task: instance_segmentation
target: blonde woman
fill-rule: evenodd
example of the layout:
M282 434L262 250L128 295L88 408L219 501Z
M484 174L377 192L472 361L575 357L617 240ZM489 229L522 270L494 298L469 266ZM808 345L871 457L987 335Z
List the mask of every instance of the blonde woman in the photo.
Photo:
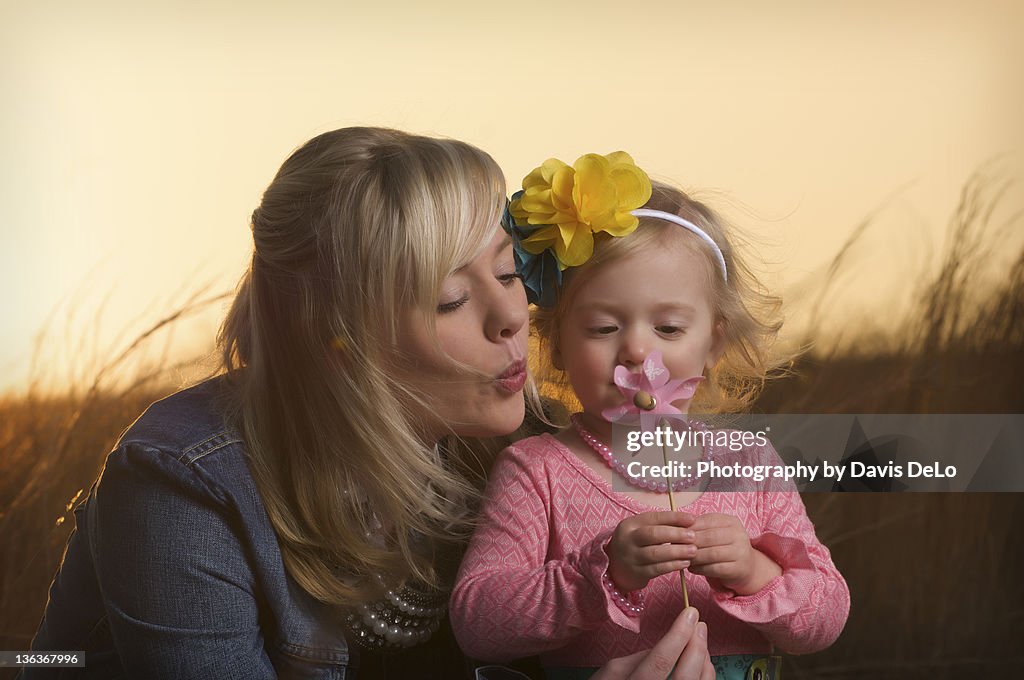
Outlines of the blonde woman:
M480 478L479 438L508 435L523 421L528 302L516 273L511 243L498 224L506 202L504 176L488 155L470 145L375 128L347 128L312 138L285 161L252 217L254 255L222 328L223 374L154 404L124 433L87 498L74 510L77 520L32 649L85 651L85 669L25 669L23 677L169 678L459 678L471 669L454 644L444 616L461 544L468 535ZM602 678L659 677L684 652L677 676L699 678L708 652L691 611L653 653L611 662Z

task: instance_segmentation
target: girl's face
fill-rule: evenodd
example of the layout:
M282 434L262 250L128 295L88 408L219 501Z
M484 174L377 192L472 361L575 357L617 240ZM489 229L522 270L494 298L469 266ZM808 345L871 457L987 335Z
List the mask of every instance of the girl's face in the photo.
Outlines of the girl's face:
M441 353L432 342L426 320L419 309L408 310L402 320L403 333L399 348L408 359L399 368L400 378L418 392L427 395L427 403L412 405L425 428L424 436L435 441L448 433L477 437L509 434L520 425L524 417L523 387L526 380L528 313L525 290L516 274L511 239L498 227L494 236L482 253L443 282L435 318L436 335ZM482 374L477 375L454 364L458 362Z
M613 382L614 368L621 364L639 372L644 358L653 350L660 350L672 378L688 378L698 376L717 362L722 350L705 279L708 263L689 247L668 247L655 240L626 257L602 265L581 282L559 324L559 342L553 358L556 367L565 370L584 411L583 419L593 428L604 431L608 426L600 414L605 409L623 404L623 397ZM685 412L687 404L675 403Z

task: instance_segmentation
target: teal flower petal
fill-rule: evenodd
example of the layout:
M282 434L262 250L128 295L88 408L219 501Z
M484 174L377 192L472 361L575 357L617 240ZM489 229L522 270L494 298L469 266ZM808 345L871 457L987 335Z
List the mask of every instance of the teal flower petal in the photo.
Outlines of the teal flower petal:
M539 254L530 253L522 246L522 241L547 225L518 225L510 211L508 202L502 218L502 227L512 236L516 270L522 279L526 289L528 301L542 307L550 308L555 305L557 298L557 290L562 281L562 271L552 249L546 249ZM511 196L513 201L521 197L524 192L520 191Z

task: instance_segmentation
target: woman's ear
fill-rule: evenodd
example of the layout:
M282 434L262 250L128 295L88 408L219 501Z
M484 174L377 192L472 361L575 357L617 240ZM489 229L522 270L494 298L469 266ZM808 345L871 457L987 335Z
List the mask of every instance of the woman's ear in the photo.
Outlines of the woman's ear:
M715 324L712 334L712 343L705 363L708 371L712 370L717 364L723 355L726 348L726 338L725 334L724 321L719 320Z

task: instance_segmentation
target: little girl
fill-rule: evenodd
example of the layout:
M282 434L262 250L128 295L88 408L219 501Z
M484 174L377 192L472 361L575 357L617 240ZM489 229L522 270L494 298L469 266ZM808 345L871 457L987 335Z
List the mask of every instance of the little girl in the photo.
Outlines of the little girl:
M657 359L675 380L704 376L692 401L706 411L736 410L752 400L771 367L768 349L781 324L765 321L778 306L758 291L715 214L674 187L652 183L626 153L582 156L572 168L552 158L529 175L513 199L505 221L516 248L517 266L531 299L542 362L541 380L549 385L567 381L580 409L561 433L527 438L505 449L493 467L477 529L461 567L450 605L452 626L466 654L483 660L500 661L539 654L549 678L585 678L608 660L653 647L684 606L679 571L683 570L689 598L709 627L708 647L719 678L778 677L778 657L770 657L774 647L795 655L827 648L840 634L850 609L847 585L816 535L793 484L775 478L759 484L692 477L672 480L676 511L671 511L666 480L637 477L629 452L612 450L612 414L630 410L629 389L661 371ZM682 463L709 458L722 465L782 463L769 443L730 447L711 444L683 451ZM689 394L675 394L671 406L685 414L691 405Z

